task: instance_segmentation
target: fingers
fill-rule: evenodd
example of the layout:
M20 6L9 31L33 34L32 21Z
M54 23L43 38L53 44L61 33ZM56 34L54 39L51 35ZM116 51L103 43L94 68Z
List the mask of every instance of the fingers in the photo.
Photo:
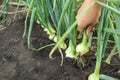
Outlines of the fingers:
M84 28L87 26L85 22L86 21L83 21L82 19L78 21L77 26L79 27L77 27L79 32L83 32ZM78 14L76 17L76 20L78 20L79 16Z
M83 32L84 28L87 27L86 23L85 25L83 21L79 21L78 23L78 27L77 27L79 32Z
M77 27L79 32L83 32L83 31L87 26L87 36L90 36L92 34L90 33L94 31L93 30L94 26L98 23L98 21L93 23L92 22L84 21L82 18L80 21L79 20L77 25L79 26ZM78 16L77 14L76 19L78 19L79 15ZM89 24L90 24L90 25L89 26Z
M93 31L95 30L93 29L95 25L89 25L87 28L87 36L90 36Z

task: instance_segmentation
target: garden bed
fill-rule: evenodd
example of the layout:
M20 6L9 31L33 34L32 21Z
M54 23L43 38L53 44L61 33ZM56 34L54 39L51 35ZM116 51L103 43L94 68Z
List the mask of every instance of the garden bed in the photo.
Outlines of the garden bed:
M7 15L7 20L5 24L1 26L4 28L1 30L0 31L0 80L87 80L89 74L93 72L95 65L95 60L96 62L95 55L94 56L95 52L93 51L97 48L93 47L94 50L92 51L86 56L85 57L85 62L86 66L85 67L81 69L76 65L76 61L68 58L65 58L62 66L60 66L61 58L59 52L56 51L54 54L54 57L57 57L53 60L50 60L48 56L50 51L52 48L53 47L49 47L45 49L38 52L34 52L30 51L27 47L27 40L26 36L23 40L24 23L25 18L22 14L18 14L16 19L13 23L13 15ZM46 34L38 24L34 23L34 25L31 38L32 47L34 47L38 48L47 44L48 44L53 42L49 40L47 35ZM103 62L102 65L101 69L101 73L104 74L115 77L120 79L120 61L118 57L116 56L114 56L114 63L113 63L110 65L107 64ZM108 53L110 52L112 45L108 45L107 52ZM96 42L91 43L95 46L96 46Z

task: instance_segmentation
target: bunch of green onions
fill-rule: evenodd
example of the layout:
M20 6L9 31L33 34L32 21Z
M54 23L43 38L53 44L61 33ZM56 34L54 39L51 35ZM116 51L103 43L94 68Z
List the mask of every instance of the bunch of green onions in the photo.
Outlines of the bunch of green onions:
M82 41L81 43L77 45L77 38L75 37L79 36L77 34L77 22L91 9L94 4L96 4L103 7L102 13L99 24L97 26L99 27L96 27L97 33L97 45L96 64L94 72L89 76L88 80L99 80L100 70L102 58L104 57L107 44L108 44L108 40L110 39L110 35L112 35L114 39L115 45L117 47L115 47L119 54L120 56L120 35L119 37L120 31L120 26L119 28L120 22L120 1L118 0L106 0L106 3L102 3L98 1L90 5L89 6L80 16L78 21L75 20L75 17L77 9L78 9L82 2L78 4L77 0L24 0L24 3L26 3L28 9L25 23L25 34L26 32L26 28L28 16L31 14L30 24L29 28L28 37L28 48L32 49L33 50L37 50L37 51L42 49L46 47L43 47L39 49L31 48L30 45L30 37L33 25L34 19L36 19L38 23L39 24L40 24L43 29L48 35L50 40L53 40L55 43L55 45L51 51L49 56L52 60L52 55L57 48L60 52L63 59L62 49L63 50L64 50L66 54L66 57L74 58L75 60L78 56L82 56L89 52L89 46L90 48L88 41L89 38L86 35L86 31L84 31ZM68 40L68 45L66 44L66 40Z
M32 30L34 18L37 20L38 24L40 24L44 31L49 35L49 39L54 41L56 43L59 41L65 32L65 31L69 29L71 24L75 21L75 17L77 9L78 8L81 3L77 4L78 6L76 6L76 3L78 3L74 0L69 1L69 0L66 1L62 0L63 1L59 0L34 0L36 1L32 0L31 1L29 0L25 0L25 2L28 6L28 10L27 15L25 22L25 26L24 35L25 35L27 27L27 20L30 13L32 11L30 22L30 25L28 35L28 48L32 49L33 50L38 50L38 49L35 49L30 47L30 37ZM66 56L67 57L76 58L76 37L77 29L75 26L74 29L69 33L67 39L68 37L69 42L68 49L66 43L65 44L65 40L60 43L58 48L61 53L61 49L65 50ZM50 54L51 59L52 58L51 55L53 54ZM40 50L41 50L40 48L39 51Z

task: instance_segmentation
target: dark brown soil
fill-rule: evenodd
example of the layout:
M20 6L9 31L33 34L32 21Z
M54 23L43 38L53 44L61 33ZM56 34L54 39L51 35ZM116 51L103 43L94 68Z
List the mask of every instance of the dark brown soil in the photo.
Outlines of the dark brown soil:
M65 58L64 61L63 66L60 66L61 57L60 56L58 52L56 52L54 53L54 57L57 57L53 60L50 60L48 56L51 49L51 47L45 49L41 51L37 52L30 51L27 47L27 41L25 36L24 40L22 37L24 29L24 17L20 17L23 15L18 15L16 20L13 23L13 15L8 15L6 24L2 26L6 28L2 30L0 30L0 80L87 80L88 75L93 72L95 65L95 57L93 54L96 52L92 51L88 54L91 54L85 57L86 66L82 69L78 68L76 65L76 61L68 58ZM30 46L38 48L39 47L53 42L47 38L47 36L42 30L40 26L35 23L34 22L33 33L32 31L31 41L32 45ZM119 59L114 57L114 63L111 64L113 65L107 65L107 64L103 62L102 66L101 73L109 75L120 79L120 73L117 72L120 70L120 61ZM94 42L93 44L95 44Z

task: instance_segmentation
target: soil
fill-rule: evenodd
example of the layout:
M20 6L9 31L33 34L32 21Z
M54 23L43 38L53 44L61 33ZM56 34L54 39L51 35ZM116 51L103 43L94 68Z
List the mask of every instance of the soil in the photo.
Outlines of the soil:
M95 63L95 56L94 54L96 49L94 47L94 50L89 52L89 54L88 55L84 57L85 61L85 67L81 69L76 65L76 61L72 59L68 58L64 58L64 62L62 66L60 66L61 58L59 53L57 50L54 54L55 59L53 60L49 59L48 55L52 47L46 48L38 52L34 52L29 50L27 47L27 37L23 38L24 24L25 17L23 15L19 14L18 14L16 19L17 20L13 21L13 15L7 15L7 20L5 24L0 26L4 27L2 28L4 29L0 30L0 80L87 80L88 75L94 71ZM31 46L37 48L47 44L54 43L48 39L46 34L38 24L34 23L34 25L31 37ZM115 55L111 65L109 65L103 62L101 68L101 73L104 74L115 77L120 79L120 73L117 72L120 70L120 61L118 57L116 56ZM113 45L108 45L108 47L109 47L107 53L109 53L111 48L109 46L111 46ZM95 46L97 44L94 42L91 44Z

